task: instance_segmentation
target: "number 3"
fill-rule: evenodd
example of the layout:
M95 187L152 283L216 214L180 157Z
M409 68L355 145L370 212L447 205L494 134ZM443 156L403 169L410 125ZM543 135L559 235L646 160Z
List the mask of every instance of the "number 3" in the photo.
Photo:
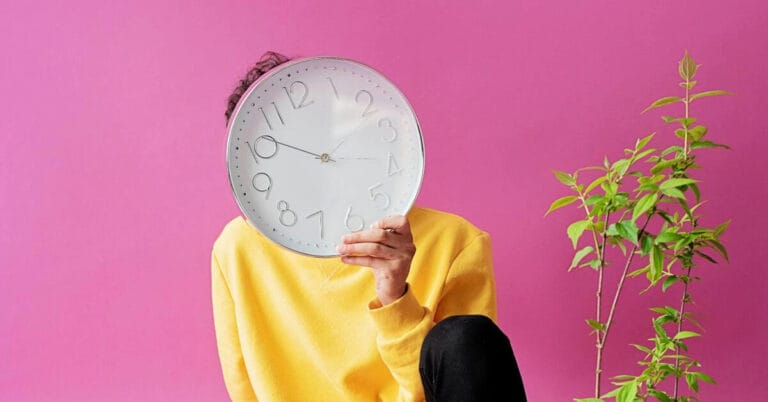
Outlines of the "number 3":
M395 141L397 139L398 133L396 129L392 124L391 120L387 118L383 118L378 121L378 126L382 128L385 127L390 129L391 131L391 137L387 138L384 134L380 137L385 141L390 143Z

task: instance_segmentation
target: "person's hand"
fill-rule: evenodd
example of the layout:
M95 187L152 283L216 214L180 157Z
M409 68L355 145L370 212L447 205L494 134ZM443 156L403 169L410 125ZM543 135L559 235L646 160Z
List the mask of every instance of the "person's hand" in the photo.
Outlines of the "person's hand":
M416 250L410 230L409 222L405 216L395 216L385 218L372 224L370 229L342 236L342 243L337 249L341 256L342 262L353 265L366 266L372 268L375 280L377 296L382 305L387 305L404 295L406 291L406 280L410 270L410 265Z

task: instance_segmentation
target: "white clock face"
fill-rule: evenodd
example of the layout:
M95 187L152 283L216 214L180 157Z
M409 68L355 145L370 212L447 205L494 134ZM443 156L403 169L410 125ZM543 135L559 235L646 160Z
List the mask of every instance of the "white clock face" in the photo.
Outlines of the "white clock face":
M342 235L368 228L373 222L387 216L405 214L411 207L419 190L424 170L424 154L422 138L417 120L407 100L393 84L370 67L346 59L320 57L290 61L271 70L250 87L241 99L228 127L227 162L230 182L238 204L250 223L276 243L300 253L317 256L334 256Z

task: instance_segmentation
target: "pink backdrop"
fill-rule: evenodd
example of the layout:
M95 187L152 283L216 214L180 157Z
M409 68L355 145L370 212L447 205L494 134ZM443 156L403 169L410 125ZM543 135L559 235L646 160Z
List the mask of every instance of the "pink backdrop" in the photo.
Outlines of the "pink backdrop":
M583 321L593 313L594 274L565 272L573 252L563 231L578 215L575 209L542 218L550 202L565 193L549 172L553 169L569 170L600 161L605 153L614 158L636 138L663 127L657 113L638 114L652 99L676 93L676 62L686 48L702 66L699 77L701 89L729 89L737 96L701 101L693 112L708 122L712 139L730 144L734 151L706 153L701 174L708 223L733 218L726 240L733 258L730 265L706 267L693 291L706 333L691 347L720 385L702 387L705 401L764 401L768 393L766 361L766 216L759 208L767 200L765 166L768 80L768 3L761 1L527 1L419 2L411 1L236 1L128 1L4 1L0 6L0 394L1 401L221 401L227 399L216 355L209 290L209 251L223 224L239 213L225 178L223 108L234 83L264 50L274 49L292 56L339 55L367 62L388 75L409 97L422 123L427 151L427 170L419 204L459 213L493 234L501 323L514 345L531 401L568 401L570 396L587 396L592 390L593 342ZM627 345L650 335L647 303L632 303L619 313L606 360L608 375L635 370L636 353ZM627 295L641 289L635 280Z

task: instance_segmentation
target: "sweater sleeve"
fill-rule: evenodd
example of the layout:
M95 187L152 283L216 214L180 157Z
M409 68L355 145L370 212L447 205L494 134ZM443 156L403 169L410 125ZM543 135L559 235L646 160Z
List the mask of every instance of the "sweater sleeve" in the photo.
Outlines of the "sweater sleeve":
M371 315L378 329L377 345L382 358L400 387L399 394L399 401L423 401L425 397L419 371L420 350L424 339L435 322L454 315L469 314L482 314L496 320L495 284L493 274L490 241L488 233L482 233L473 239L457 256L452 263L447 276L434 314L421 305L409 288L404 296L389 305L383 306L376 300L369 304Z
M248 376L241 351L235 315L234 304L229 289L214 252L211 257L212 285L212 297L214 324L219 357L222 369L225 385L232 402L253 402L257 401Z

